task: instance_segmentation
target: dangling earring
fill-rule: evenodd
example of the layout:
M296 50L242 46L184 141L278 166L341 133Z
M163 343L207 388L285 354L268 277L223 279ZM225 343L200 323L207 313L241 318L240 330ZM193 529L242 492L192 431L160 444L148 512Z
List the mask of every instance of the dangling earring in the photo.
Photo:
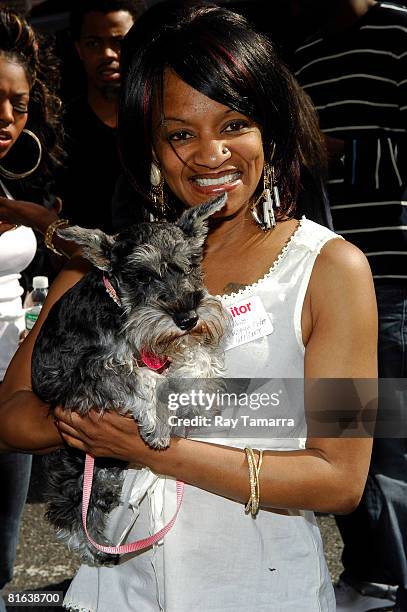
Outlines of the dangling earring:
M261 194L251 207L251 213L254 219L263 231L267 231L276 226L276 221L273 207L280 208L280 202L279 191L275 179L275 171L273 166L266 162L265 161L263 172L263 190ZM270 162L273 159L275 151L275 144L274 146Z
M152 162L150 172L151 194L155 207L157 211L161 216L165 216L165 207L164 184L164 178L160 169L158 165L154 162Z
M42 157L42 146L40 141L36 134L31 131L32 130L24 129L23 128L22 133L32 138L34 141L38 149L38 156L36 161L34 165L31 169L21 172L15 172L8 169L1 165L0 166L0 174L5 178L12 180L22 179L27 177L36 171L40 164Z

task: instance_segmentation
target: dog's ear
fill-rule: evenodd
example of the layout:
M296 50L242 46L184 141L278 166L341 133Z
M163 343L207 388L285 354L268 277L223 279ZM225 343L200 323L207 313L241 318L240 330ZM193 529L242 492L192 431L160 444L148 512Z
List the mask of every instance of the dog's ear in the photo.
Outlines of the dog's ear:
M110 269L111 258L110 260L111 248L114 243L114 238L97 229L87 229L76 226L66 228L57 230L57 234L65 240L72 241L83 247L83 256L98 268L107 271Z
M187 236L193 237L200 241L204 241L208 232L207 219L216 212L222 209L227 200L227 194L223 193L222 195L198 206L192 207L183 213L177 223Z

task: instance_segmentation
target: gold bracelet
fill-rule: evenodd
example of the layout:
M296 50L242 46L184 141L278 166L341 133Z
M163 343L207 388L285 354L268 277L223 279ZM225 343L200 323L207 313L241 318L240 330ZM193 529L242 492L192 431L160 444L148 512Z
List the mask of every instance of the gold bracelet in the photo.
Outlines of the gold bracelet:
M253 452L251 448L245 448L245 451L248 464L249 473L250 495L249 499L245 507L246 514L247 513L251 512L253 516L253 507L255 502L256 490L255 471L252 456L253 456Z
M259 450L259 458L257 464L253 449L248 446L245 450L249 471L250 493L250 497L245 507L246 514L250 512L253 518L257 515L260 504L260 471L263 459L263 450Z
M262 465L263 457L263 450L259 449L259 459L256 467L257 485L257 498L258 504L257 508L259 508L260 504L260 470Z
M59 228L65 227L69 226L69 221L65 219L57 219L49 225L46 230L44 236L44 241L47 248L59 256L63 256L63 254L54 247L53 243L53 239L55 231Z
M258 493L259 489L258 482L258 474L255 456L253 450L248 447L244 449L246 454L248 464L249 472L250 492L250 496L245 508L246 513L250 512L253 518L255 517L258 511L259 505L259 500Z

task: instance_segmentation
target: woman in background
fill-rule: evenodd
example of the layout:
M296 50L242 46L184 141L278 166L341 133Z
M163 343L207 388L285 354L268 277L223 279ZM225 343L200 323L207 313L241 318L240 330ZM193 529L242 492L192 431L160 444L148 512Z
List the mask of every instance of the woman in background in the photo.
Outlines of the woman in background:
M56 129L56 100L43 81L43 65L40 56L38 42L33 31L23 18L6 9L0 9L0 193L9 197L25 198L51 205L53 197L50 188L52 173L57 165L60 152ZM4 374L17 348L20 336L24 329L24 316L22 305L23 288L20 283L21 274L33 262L37 249L37 241L32 229L5 222L0 224L0 381L4 379ZM0 488L1 492L0 511L0 590L11 580L17 542L20 518L27 494L31 465L31 455L9 453L0 455ZM0 597L0 611L5 612L4 600Z

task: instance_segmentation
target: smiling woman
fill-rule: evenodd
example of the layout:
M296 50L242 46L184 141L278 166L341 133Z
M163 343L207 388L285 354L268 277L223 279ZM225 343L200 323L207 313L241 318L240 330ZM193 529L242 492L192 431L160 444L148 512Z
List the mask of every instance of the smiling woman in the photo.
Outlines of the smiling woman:
M212 100L187 84L173 70L167 70L164 79L164 93L162 115L157 108L153 120L155 127L154 152L161 163L164 178L171 192L177 194L184 204L195 205L224 192L228 193L227 207L224 214L229 215L235 212L236 207L248 201L256 189L263 171L264 157L261 131L256 122L216 101Z
M214 20L209 31L199 20L177 35L173 30L164 31L157 41L150 39L152 23L136 34L141 37L138 57L126 58L129 46L125 44L123 61L131 71L132 88L124 90L120 114L129 126L129 133L119 130L119 140L123 163L138 191L145 195L147 205L151 205L149 171L155 148L170 144L185 167L186 178L190 152L199 143L198 156L210 157L210 175L222 163L232 157L228 145L235 141L238 148L241 138L260 150L257 171L259 180L263 166L262 155L270 163L272 157L281 199L281 207L276 215L281 217L293 210L300 190L301 171L306 168L312 173L317 169L322 172L325 166L325 156L316 116L308 97L301 90L285 66L279 61L271 44L264 38L250 30L233 40L227 34L228 23ZM207 125L203 131L198 123L204 124L208 109L217 110L216 125ZM166 195L169 205L167 213L179 210L171 188ZM193 181L195 187L207 187L201 182L221 177L203 176ZM144 137L136 149L132 137L133 133L143 133ZM255 178L241 175L237 178L229 176L241 185ZM153 18L155 12L165 13L163 7L160 11L150 10L143 23ZM206 55L198 50L203 47L212 50ZM144 61L154 55L154 66ZM228 170L237 171L230 162ZM142 78L136 78L138 70L142 72ZM268 64L266 75L264 71L264 63ZM139 111L134 114L134 103Z
M253 379L298 378L303 389L303 378L374 378L376 374L376 315L373 286L368 264L362 254L328 229L294 213L304 167L321 167L324 156L314 111L268 40L256 33L242 17L214 5L171 2L158 4L138 20L124 39L121 56L123 80L117 132L123 165L141 200L137 202L157 219L173 219L186 208L194 218L197 204L227 191L227 204L211 218L202 262L205 286L231 312L236 325L225 355L225 375L246 387ZM61 436L66 444L97 457L112 457L129 462L119 505L109 514L105 536L115 545L142 539L173 517L177 480L185 483L184 499L173 528L159 544L122 557L117 565L98 567L82 565L66 596L64 607L74 611L190 612L194 611L335 612L335 602L313 511L347 513L359 503L367 474L371 448L370 438L339 438L309 435L305 441L292 429L289 410L269 402L263 421L271 430L254 440L248 412L240 435L207 440L173 436L167 450L155 451L144 443L133 420L106 411L101 418L97 406L87 417L56 407L57 423L50 419L48 406L31 392L31 358L35 340L51 306L87 272L82 261L73 260L51 289L37 325L22 346L7 374L0 413L2 447L48 452L61 446ZM140 465L159 475L138 504ZM299 414L305 419L308 402L300 393ZM151 295L150 308L163 312L159 297ZM278 436L271 428L276 419L286 431ZM369 393L361 399L362 405L375 398L368 384ZM335 397L328 397L323 410L333 409ZM23 426L16 427L17 413Z

